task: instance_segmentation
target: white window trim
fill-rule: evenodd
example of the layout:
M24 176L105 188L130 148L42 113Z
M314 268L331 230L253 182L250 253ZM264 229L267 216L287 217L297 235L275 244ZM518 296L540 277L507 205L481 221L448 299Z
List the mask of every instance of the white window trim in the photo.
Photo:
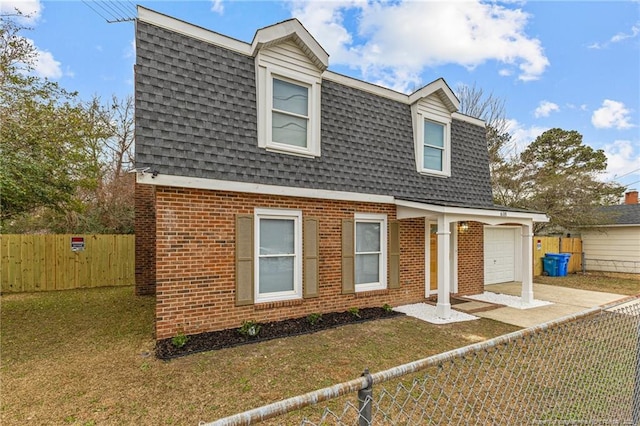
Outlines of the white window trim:
M423 112L417 112L415 146L417 171L422 174L446 177L451 176L451 121L445 121L443 118L436 115ZM430 121L444 126L444 145L442 163L443 161L443 171L424 168L424 121Z
M302 299L302 212L298 210L272 209L254 208L254 297L255 303L259 303L298 299ZM294 248L295 252L294 265L294 286L293 291L289 291L261 294L259 286L260 236L260 219L286 219L294 221L294 229L295 237Z
M357 236L357 223L359 222L380 223L381 240L380 245L381 250L379 266L379 275L380 281L372 283L355 284L355 291L358 292L378 290L382 290L387 288L387 260L388 256L387 247L387 214L382 214L355 213L354 218L354 263L357 256L356 246Z
M266 66L256 64L256 72L258 124L258 143L259 147L272 151L308 157L316 157L321 155L320 144L320 107L321 79L313 77L270 64ZM280 143L272 141L273 80L274 78L307 87L309 92L307 140L307 147L299 147Z

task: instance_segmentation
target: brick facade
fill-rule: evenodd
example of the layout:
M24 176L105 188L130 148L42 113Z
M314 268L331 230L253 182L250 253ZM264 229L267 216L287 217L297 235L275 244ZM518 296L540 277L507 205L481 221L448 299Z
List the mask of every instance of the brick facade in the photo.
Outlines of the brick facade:
M400 220L400 288L352 294L342 294L341 257L341 231L342 219L353 218L354 213L385 213L389 221L395 219L396 209L395 205L352 202L177 188L158 187L155 193L157 234L156 239L156 338L161 339L170 337L180 332L190 334L239 327L244 320L263 322L303 316L317 312L343 311L355 306L359 308L381 306L387 303L393 306L425 300L424 218ZM248 306L235 306L235 218L237 214L253 214L255 208L301 209L303 217L319 218L319 291L320 297L300 300L256 304ZM469 272L465 268L460 269L461 292L470 293L477 285L477 271ZM472 240L482 237L482 226L479 232L473 226L463 239L466 254L475 247ZM469 263L461 260L458 264L464 267Z
M156 241L155 204L155 186L135 184L135 255L136 259L135 266L135 295L155 295L156 277L155 245Z
M484 224L477 222L468 222L468 228L465 232L458 232L458 295L463 295L478 294L484 292Z

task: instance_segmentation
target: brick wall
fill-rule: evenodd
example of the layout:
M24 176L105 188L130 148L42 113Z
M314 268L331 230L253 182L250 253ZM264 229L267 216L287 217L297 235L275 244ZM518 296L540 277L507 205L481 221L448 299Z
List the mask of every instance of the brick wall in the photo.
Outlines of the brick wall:
M484 234L484 228L482 223L476 222L468 222L469 228L464 232L458 232L458 295L465 295L482 293L484 290L484 248L483 244Z
M135 184L135 295L151 295L155 294L156 279L155 269L156 271L155 250L156 239L155 226L155 186L147 185Z
M388 220L395 220L395 205L350 202L164 187L158 187L156 191L157 220L156 261L156 337L160 339L171 337L180 332L190 334L239 327L244 319L264 322L304 316L316 312L344 311L352 307L378 307L387 303L393 306L425 300L424 218L400 220L400 288L347 295L342 295L341 246L342 218L354 218L354 213L386 213ZM319 218L319 288L320 296L316 298L235 307L235 214L253 214L255 207L302 210L303 217ZM461 285L459 291L467 294L477 287L477 277L481 278L478 293L482 291L482 273L465 269L465 265L482 263L482 243L480 239L480 254L473 253L473 262L459 261ZM471 240L482 236L482 225L471 223L469 232L461 238L461 259L477 247Z

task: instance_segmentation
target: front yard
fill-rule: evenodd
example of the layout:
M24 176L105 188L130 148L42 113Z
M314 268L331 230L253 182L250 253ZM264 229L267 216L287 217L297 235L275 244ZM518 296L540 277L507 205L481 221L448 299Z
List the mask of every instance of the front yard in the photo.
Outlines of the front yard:
M1 425L44 424L98 425L103 424L197 424L357 377L365 367L377 371L514 331L516 327L486 319L436 326L408 317L400 317L347 326L312 334L193 355L167 362L154 358L153 321L154 297L133 297L133 288L126 287L66 291L32 294L5 295L1 297L0 326L0 392L1 398L0 421ZM596 274L562 277L536 277L535 282L631 295L640 293L640 279L636 277L612 277Z
M107 288L3 296L0 321L1 368L1 425L42 424L98 425L103 424L193 424L218 418L357 377L365 367L377 371L516 330L516 327L485 319L436 327L408 316L346 326L313 334L198 354L166 362L157 360L153 355L154 342L152 338L154 299L134 297L132 288Z

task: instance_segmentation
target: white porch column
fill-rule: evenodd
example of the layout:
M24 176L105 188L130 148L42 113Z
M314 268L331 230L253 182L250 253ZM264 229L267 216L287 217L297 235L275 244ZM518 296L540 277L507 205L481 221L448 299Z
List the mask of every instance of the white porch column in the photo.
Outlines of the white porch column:
M450 273L451 269L450 262L450 239L451 235L450 228L450 223L445 214L438 216L438 230L437 234L438 242L438 299L436 307L436 315L440 318L447 319L451 317L450 290L451 285L450 280L451 276Z
M532 303L534 299L533 292L533 250L532 245L533 241L532 224L522 225L522 292L521 297L524 304Z

